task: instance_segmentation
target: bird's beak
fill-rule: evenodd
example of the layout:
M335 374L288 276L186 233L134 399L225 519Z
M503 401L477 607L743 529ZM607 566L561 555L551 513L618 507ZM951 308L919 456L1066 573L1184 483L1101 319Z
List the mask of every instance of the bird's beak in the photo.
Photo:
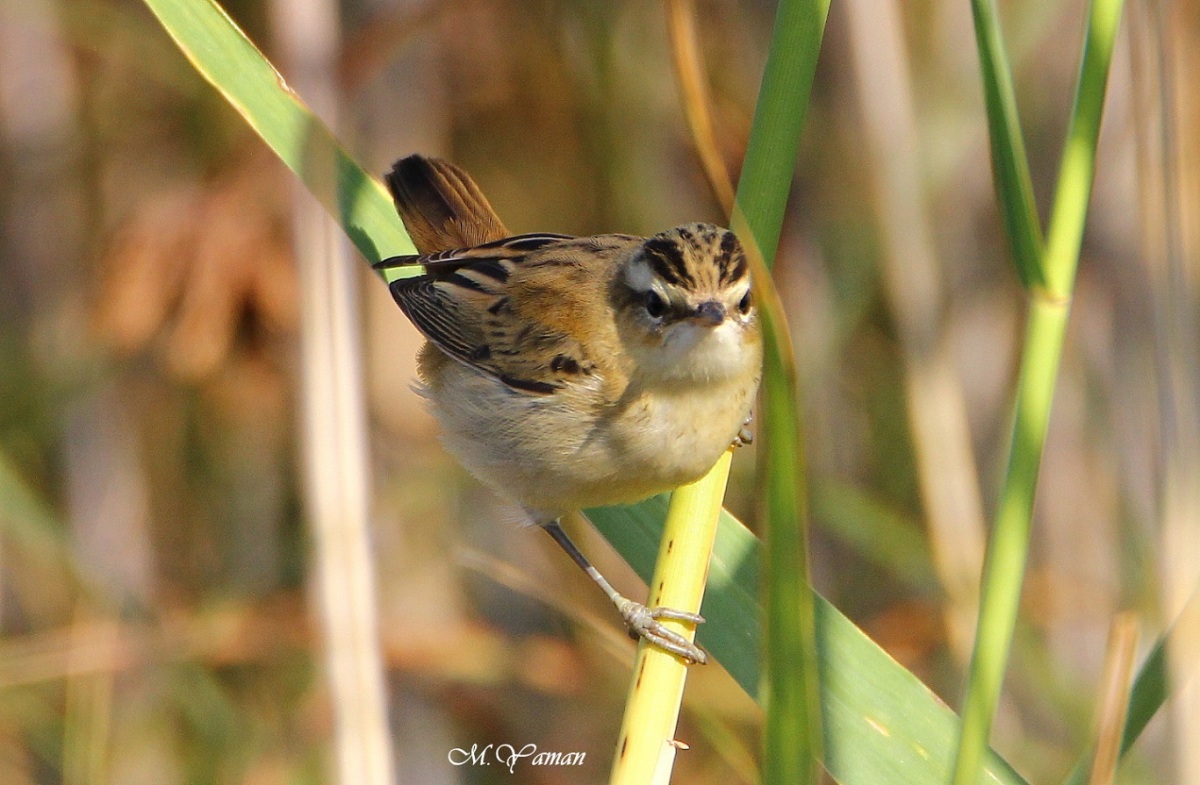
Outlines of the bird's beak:
M722 324L726 316L726 308L722 303L715 301L707 301L700 304L691 315L692 319L706 326L715 327Z

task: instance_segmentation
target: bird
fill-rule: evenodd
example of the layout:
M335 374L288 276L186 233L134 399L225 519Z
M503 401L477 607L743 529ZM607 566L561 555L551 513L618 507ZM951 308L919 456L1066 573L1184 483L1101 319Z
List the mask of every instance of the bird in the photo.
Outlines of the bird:
M612 233L584 237L542 232L512 235L468 173L447 160L412 154L396 162L384 179L418 254L390 257L374 265L379 269L411 268L388 285L395 302L427 340L418 357L419 390L440 426L443 444L472 475L515 503L579 565L613 602L630 632L691 664L706 662L706 652L661 621L703 622L701 615L664 607L649 608L618 593L561 528L561 516L589 507L636 502L701 478L727 449L742 442L761 376L762 341L745 250L734 232L708 223L688 223L648 237Z

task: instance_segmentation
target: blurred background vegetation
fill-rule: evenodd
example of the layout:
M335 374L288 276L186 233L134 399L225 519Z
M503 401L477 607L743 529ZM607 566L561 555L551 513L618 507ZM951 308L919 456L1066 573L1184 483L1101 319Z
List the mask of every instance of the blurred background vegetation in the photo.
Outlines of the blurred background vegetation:
M0 783L317 783L330 781L331 733L298 450L298 289L292 249L292 178L183 57L137 0L0 0ZM814 491L814 570L818 588L954 707L961 692L983 536L1003 469L1023 302L994 205L981 94L967 2L834 2L776 273L798 345ZM1170 619L1163 578L1170 467L1197 453L1195 419L1200 245L1200 99L1184 77L1200 67L1200 3L1130 2L1114 65L1089 225L1041 486L1033 559L995 746L1034 782L1061 778L1089 737L1109 625L1119 610L1138 614L1144 649ZM412 387L419 339L378 280L359 263L371 447L373 552L400 782L604 782L633 651L598 591L445 455ZM674 78L662 4L576 0L344 1L335 76L339 137L373 172L414 151L447 156L470 170L514 231L651 233L690 220L724 221L692 146ZM1070 101L1084 9L1080 0L1001 3L1039 204L1047 205ZM697 11L721 154L738 171L774 11L771 3L698 0ZM716 666L693 670L680 736L693 746L677 763L681 783L753 782L759 711ZM491 741L589 753L584 769L450 768L447 750ZM1191 765L1163 715L1123 771L1124 782L1170 783ZM224 6L291 78L278 41L302 0L237 0ZM736 460L729 507L750 517L752 449ZM636 579L593 533L583 547L635 594Z

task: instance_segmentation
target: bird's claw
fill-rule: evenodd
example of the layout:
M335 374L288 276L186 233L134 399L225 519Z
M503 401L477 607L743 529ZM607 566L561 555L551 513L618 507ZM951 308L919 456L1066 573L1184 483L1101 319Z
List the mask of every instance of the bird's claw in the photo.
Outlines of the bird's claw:
M745 420L737 435L733 438L732 446L736 448L747 446L753 442L753 433L750 428L753 418L752 412Z
M660 621L665 620L679 621L699 624L705 621L700 614L663 607L650 608L631 600L625 599L618 604L618 609L625 623L630 636L636 639L640 638L680 658L687 664L705 664L708 656L701 648L681 634L666 627Z

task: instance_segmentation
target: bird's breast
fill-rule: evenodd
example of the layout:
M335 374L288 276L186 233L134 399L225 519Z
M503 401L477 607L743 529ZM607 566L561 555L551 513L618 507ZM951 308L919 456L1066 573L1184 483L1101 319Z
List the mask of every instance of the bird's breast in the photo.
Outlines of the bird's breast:
M572 384L550 395L532 395L515 391L496 379L458 362L423 363L427 373L424 391L442 428L444 444L474 476L519 504L541 522L576 509L636 501L700 478L729 446L749 412L755 385L753 379L718 386L678 387L666 391L628 390L619 403L607 399L601 379Z

